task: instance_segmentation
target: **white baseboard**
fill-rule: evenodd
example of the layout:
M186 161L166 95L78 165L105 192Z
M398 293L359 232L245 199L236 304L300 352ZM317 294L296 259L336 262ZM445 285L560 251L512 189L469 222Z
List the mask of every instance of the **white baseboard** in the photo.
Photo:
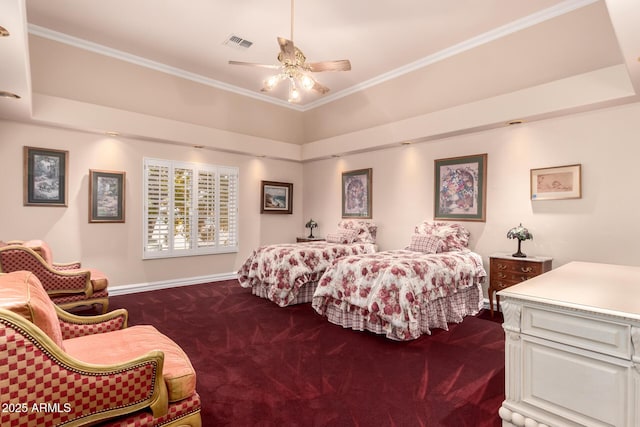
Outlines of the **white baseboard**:
M237 275L236 271L231 273L225 273L187 278L176 279L156 282L132 284L109 288L109 295L114 296L123 295L156 290L171 288L220 281L237 279Z

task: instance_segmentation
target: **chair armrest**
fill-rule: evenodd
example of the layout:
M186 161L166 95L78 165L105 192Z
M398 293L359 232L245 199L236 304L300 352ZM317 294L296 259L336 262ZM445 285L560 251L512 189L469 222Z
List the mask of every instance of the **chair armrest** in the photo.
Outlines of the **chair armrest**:
M62 338L66 339L95 334L108 332L127 328L128 316L127 310L123 309L118 309L104 314L93 316L81 316L75 315L64 310L57 306L54 306L58 317L62 333Z
M54 270L60 271L71 270L80 269L81 267L81 262L79 261L73 261L75 262L61 263L52 263L51 266Z
M30 425L55 425L78 426L91 425L99 421L135 412L150 407L155 418L163 416L168 412L168 396L163 374L164 353L155 350L122 363L110 365L98 365L85 363L68 355L34 324L11 311L0 309L0 327L7 342L0 350L0 366L7 366L2 382L7 388L7 396L17 395L16 402L27 402L26 413L17 411L0 413L0 425L22 425L28 418ZM60 405L60 411L34 411L32 405L38 402L56 403Z

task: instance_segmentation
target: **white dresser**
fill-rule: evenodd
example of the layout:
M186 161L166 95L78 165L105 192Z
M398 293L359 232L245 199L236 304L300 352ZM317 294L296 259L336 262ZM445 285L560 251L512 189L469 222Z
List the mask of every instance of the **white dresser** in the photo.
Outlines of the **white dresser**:
M503 426L640 426L640 267L578 262L573 262L499 292L504 317L505 343L505 399L499 411Z

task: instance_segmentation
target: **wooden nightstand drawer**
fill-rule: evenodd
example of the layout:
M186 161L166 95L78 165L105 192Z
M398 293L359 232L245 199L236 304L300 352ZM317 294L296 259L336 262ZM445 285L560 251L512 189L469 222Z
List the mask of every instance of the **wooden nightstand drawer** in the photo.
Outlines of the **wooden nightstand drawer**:
M513 272L497 271L494 275L496 279L499 279L505 281L513 281L516 283L518 283L528 279L536 276L540 274L539 272L534 272L530 271L524 272Z
M527 276L527 278L537 276L543 272L543 263L537 262L527 262L526 259L520 260L508 260L496 258L491 258L490 267L491 271L495 271L506 276L508 275Z

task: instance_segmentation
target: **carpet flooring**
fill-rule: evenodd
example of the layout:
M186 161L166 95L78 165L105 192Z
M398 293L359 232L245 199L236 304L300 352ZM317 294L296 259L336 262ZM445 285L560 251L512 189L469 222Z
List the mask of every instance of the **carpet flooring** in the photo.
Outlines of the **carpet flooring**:
M189 356L197 373L197 389L202 399L203 426L415 426L488 427L501 425L497 410L504 399L504 336L499 318L491 319L485 311L450 326L449 331L437 330L414 341L395 342L371 333L352 331L329 323L307 304L281 308L269 301L254 296L234 280L110 297L110 308L126 308L129 312L129 324L151 324L177 342Z

